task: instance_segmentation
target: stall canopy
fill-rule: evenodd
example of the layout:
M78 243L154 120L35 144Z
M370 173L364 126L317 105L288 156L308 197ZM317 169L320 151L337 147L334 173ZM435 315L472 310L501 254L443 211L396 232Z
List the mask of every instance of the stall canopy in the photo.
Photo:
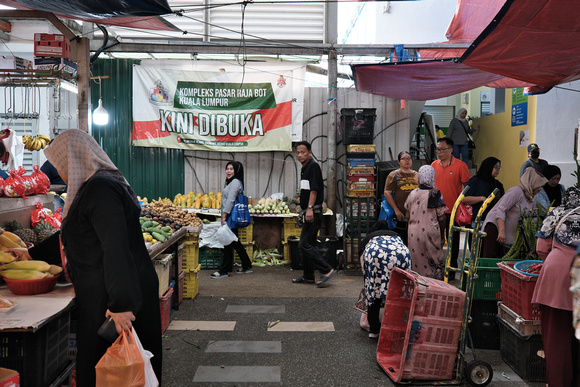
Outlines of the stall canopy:
M113 25L134 28L156 30L169 30L174 31L178 29L160 16L173 13L166 0L103 0L99 1L71 0L0 0L0 4L22 10L39 10L53 13L59 18L79 19L84 21L107 25Z
M489 23L460 57L431 61L400 63L387 63L352 66L357 90L389 97L413 100L424 100L440 98L473 89L484 85L497 88L528 87L531 94L545 92L555 85L580 79L580 23L580 8L574 0L529 0L523 1L507 0L490 22L489 15L493 8L481 13L471 11L473 16L463 23L479 24L472 17L487 19ZM448 32L455 43L474 34L475 28L460 29L460 18L454 18ZM446 58L445 49L435 57Z

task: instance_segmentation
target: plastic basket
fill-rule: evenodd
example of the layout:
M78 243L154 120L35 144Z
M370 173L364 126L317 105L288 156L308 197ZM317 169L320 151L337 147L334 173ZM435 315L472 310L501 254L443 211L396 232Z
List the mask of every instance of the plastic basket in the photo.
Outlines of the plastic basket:
M186 298L193 299L197 296L199 289L199 272L201 269L201 263L193 272L185 273L184 278L183 297Z
M332 269L337 267L336 255L336 251L338 247L338 238L333 236L318 236L317 241L316 248L324 260L331 265ZM289 250L291 259L291 268L294 270L303 270L303 260L302 253L299 248L300 237L288 237Z
M347 196L350 197L374 197L376 193L374 189L370 189L352 190L348 188L347 189Z
M347 146L347 152L350 153L375 153L376 151L376 145L374 144L353 144Z
M349 182L348 185L348 189L353 190L362 190L360 189L367 190L371 189L374 190L375 188L375 184L374 182L366 181L358 181L354 182Z
M63 370L67 366L69 359L70 311L66 311L50 321L35 332L3 332L0 336L0 366L20 372L20 386L45 386L50 384Z
M347 166L347 175L350 176L372 175L376 174L375 173L375 167L351 167Z
M241 242L245 249L248 256L251 262L253 260L254 244L253 242ZM234 249L234 262L241 263L241 259L236 251Z
M253 223L250 224L250 225L244 228L242 228L238 229L238 238L240 242L245 243L253 242Z
M182 265L181 267L184 271L188 271L193 270L198 266L199 262L199 239L194 241L185 241L184 244Z
M372 158L351 158L347 159L347 164L351 167L374 167L375 165L375 160Z
M173 255L171 254L162 254L153 260L154 267L158 277L159 283L159 288L158 292L160 297L164 295L169 287L171 266Z
M341 109L340 125L343 132L343 142L345 145L356 144L373 144L374 128L374 124L376 117L376 108L364 108L360 109L350 108Z
M538 304L532 304L531 300L538 277L528 276L513 269L514 262L499 262L497 264L500 269L502 284L502 303L526 320L540 320L540 309Z
M347 177L347 181L352 182L375 182L375 175L373 174L357 174L353 175L348 175Z
M165 332L168 327L170 322L171 302L171 298L173 294L173 288L168 288L167 292L163 296L159 297L160 306L161 320L161 335Z
M500 329L500 350L502 358L522 379L532 382L542 382L546 381L546 362L544 358L539 356L538 352L543 350L542 335L532 335L526 336L522 335L508 323L499 317Z
M297 225L296 221L296 217L284 217L283 224L283 241L288 241L289 237L296 236L294 237L299 237L301 234L302 228ZM320 235L320 231L319 229L318 235Z
M497 320L498 309L496 300L481 300L473 300L470 314L472 319L471 325L469 323L469 328L473 343L474 348L481 349L487 349L500 350L500 337L499 324Z
M57 282L59 276L55 276L36 280L13 280L5 278L4 279L8 287L13 294L18 295L31 295L42 294L50 292L53 290Z
M505 262L505 260L494 258L479 258L477 261L478 265L477 270L477 277L473 283L473 299L494 300L501 300L502 298L501 278L500 269L497 265L498 262ZM517 260L507 260L507 262L517 262Z
M500 317L513 328L518 331L522 335L528 336L530 335L541 334L541 320L526 320L524 319L501 302L498 302L498 316Z
M218 269L221 267L223 254L223 249L211 248L203 247L199 249L199 264L201 265L201 269Z
M405 380L442 380L451 378L454 367L462 320L466 293L444 282L421 276L395 267L391 273L377 351L377 362L394 382Z

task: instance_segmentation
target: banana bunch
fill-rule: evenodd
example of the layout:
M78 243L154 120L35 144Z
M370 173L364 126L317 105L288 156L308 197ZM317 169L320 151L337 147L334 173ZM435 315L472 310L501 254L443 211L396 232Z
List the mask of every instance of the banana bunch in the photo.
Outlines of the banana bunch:
M62 268L58 266L49 264L43 261L36 261L20 261L4 264L0 269L0 275L1 277L13 280L33 280L47 278L54 276L59 275L62 270Z
M32 151L38 151L45 148L51 141L50 137L40 134L33 137L28 135L24 135L22 139L25 149Z

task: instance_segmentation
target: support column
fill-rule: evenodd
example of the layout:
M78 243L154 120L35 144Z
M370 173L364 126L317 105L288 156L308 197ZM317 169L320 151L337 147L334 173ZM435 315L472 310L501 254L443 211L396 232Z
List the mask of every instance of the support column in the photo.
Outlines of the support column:
M328 109L328 129L327 133L328 145L327 180L327 205L335 214L327 224L327 233L330 235L336 235L337 188L336 165L337 151L336 153L337 133L337 116L338 112L337 95L337 55L335 50L329 52L328 57L328 96L329 100Z
M78 92L78 128L86 132L89 132L89 108L91 100L90 95L90 40L84 36L71 41L71 60L77 63L77 68L78 76L77 80Z

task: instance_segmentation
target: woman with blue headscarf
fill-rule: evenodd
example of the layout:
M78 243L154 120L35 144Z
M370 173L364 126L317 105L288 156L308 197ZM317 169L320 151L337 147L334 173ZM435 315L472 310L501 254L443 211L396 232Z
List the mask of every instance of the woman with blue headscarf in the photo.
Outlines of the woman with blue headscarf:
M571 186L566 191L561 205L549 213L537 234L536 252L545 261L536 284L531 303L540 304L542 336L546 361L546 373L547 381L550 386L577 386L580 381L579 343L574 336L573 318L572 313L573 305L572 300L570 271L580 240L580 189Z

